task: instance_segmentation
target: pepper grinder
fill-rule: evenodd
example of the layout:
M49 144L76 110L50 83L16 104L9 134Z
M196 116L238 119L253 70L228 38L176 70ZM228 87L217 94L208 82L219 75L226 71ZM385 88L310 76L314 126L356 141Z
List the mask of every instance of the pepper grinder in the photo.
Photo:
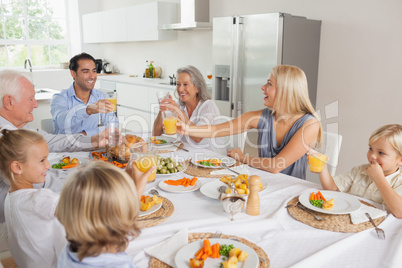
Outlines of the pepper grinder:
M260 177L255 175L254 175L249 178L249 188L250 192L248 198L246 208L246 213L249 215L255 216L260 214L260 207L259 192L261 181Z

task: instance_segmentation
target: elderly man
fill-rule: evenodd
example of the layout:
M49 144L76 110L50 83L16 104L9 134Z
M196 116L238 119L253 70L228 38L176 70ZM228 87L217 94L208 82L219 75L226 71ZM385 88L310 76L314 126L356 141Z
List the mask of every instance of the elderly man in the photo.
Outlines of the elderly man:
M97 78L95 59L90 55L86 53L82 53L71 58L69 68L74 81L70 88L63 90L59 93L54 95L51 102L51 111L56 134L69 134L80 133L90 136L96 134L105 128L98 128L99 117L101 117L104 125L111 122L118 122L115 113L111 113L115 107L110 101L106 101L107 95L103 92L94 88Z
M41 130L30 128L27 124L33 120L32 110L38 107L35 97L35 91L31 82L23 75L15 71L5 70L0 73L0 128L5 128L11 130L23 128L39 132L45 139L51 152L80 151L84 149L89 149L95 147L104 147L106 143L107 138L104 131L94 136L86 136L81 134L65 135L53 135ZM0 223L4 222L4 202L9 186L0 179ZM60 190L62 182L50 172L46 179L46 187L50 188L54 187L56 190ZM35 185L36 188L44 187L44 185Z

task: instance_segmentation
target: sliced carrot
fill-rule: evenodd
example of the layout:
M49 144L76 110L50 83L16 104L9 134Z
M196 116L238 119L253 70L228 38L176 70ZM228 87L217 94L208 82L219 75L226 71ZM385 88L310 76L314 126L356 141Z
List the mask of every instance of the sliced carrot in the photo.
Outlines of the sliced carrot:
M199 255L203 250L205 248L201 247L194 255L195 256Z
M327 201L324 197L320 191L318 191L317 194L320 198L322 200L325 202Z
M309 201L314 200L313 197L314 199L314 192L312 192L309 198Z
M197 260L201 259L202 259L202 258L205 253L204 252L204 248L202 247L199 252L196 256L196 259L199 259Z
M194 178L190 181L190 186L194 186L198 179L196 177L192 177Z
M190 184L191 180L190 179L186 179L184 187L188 187Z
M204 246L204 250L209 256L212 255L212 250L211 245L209 239L205 239L203 242Z
M77 163L73 164L69 164L62 167L62 169L68 169L76 167L80 165L80 163Z

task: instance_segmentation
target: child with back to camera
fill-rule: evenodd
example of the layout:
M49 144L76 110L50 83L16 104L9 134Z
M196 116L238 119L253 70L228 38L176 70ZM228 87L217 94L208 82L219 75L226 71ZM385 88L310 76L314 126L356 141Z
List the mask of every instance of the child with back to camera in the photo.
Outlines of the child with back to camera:
M368 164L354 167L349 173L335 176L334 178L330 175L326 166L319 176L323 189L328 190L339 191L363 197L379 203L384 203L393 215L397 218L402 219L402 173L400 168L402 165L402 126L397 124L392 124L381 127L373 132L369 139L369 149L367 153Z
M134 178L140 178L142 182L134 184L133 179L125 172L115 166L99 161L93 161L84 169L80 169L70 175L62 190L58 206L56 212L56 216L65 228L69 242L60 255L58 262L58 267L68 268L81 267L105 267L134 268L131 258L124 252L130 240L138 236L140 231L136 224L139 213L139 195L144 189L152 168L142 175L134 166Z
M36 132L30 130L22 129L12 131L3 129L0 138L0 169L3 178L7 178L6 183L10 184L10 189L5 200L4 206L6 223L10 249L12 255L18 267L22 268L27 267L56 267L57 261L57 257L62 250L66 243L64 228L58 221L54 215L58 200L59 194L53 192L49 189L44 188L40 189L34 189L32 184L44 182L47 172L50 167L48 160L48 146L42 135Z

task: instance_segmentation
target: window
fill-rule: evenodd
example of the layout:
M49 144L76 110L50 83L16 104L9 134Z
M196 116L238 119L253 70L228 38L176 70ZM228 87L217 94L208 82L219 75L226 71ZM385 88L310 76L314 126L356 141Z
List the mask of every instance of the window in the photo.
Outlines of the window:
M30 59L33 66L38 67L60 66L60 62L65 62L69 59L68 54L69 46L67 38L66 0L0 0L0 67L22 67L26 58Z

